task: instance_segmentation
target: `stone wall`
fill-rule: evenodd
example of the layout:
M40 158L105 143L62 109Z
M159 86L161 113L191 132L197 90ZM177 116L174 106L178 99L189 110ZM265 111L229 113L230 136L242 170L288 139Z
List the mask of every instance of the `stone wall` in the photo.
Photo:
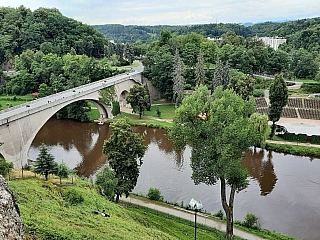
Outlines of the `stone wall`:
M0 174L0 239L11 240L22 240L24 236L23 224L20 218L20 214L19 209L12 192L9 188L4 178Z
M143 77L143 83L147 83L150 95L151 102L153 102L153 99L160 99L161 97L161 95L158 89L152 85L151 80L150 82L147 78Z

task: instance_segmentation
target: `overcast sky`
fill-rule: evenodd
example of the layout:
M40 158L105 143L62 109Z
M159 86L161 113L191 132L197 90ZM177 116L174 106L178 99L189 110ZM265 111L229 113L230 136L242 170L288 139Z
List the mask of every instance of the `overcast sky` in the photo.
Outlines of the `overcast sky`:
M228 23L260 22L282 20L293 20L320 16L320 0L30 0L26 1L12 0L0 0L1 6L19 7L22 4L26 7L34 10L40 7L44 7L57 8L64 15L90 25L115 23L127 25L176 25L197 24L221 22Z

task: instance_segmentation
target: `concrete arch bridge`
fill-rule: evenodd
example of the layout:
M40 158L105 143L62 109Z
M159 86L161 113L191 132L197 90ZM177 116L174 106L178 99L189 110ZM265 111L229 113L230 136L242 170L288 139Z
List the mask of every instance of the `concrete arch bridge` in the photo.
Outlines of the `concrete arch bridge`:
M125 99L131 87L135 84L142 84L142 76L141 72L133 72L131 73L125 73L84 85L35 100L13 107L0 111L0 143L4 143L0 147L0 154L8 161L13 162L15 168L20 168L26 164L27 164L27 155L32 142L38 132L45 123L58 111L64 107L74 102L82 100L88 100L94 103L103 118L113 118L110 107L99 101L99 90L110 86L114 86L116 95L115 100L119 101L121 105L126 105L126 101Z

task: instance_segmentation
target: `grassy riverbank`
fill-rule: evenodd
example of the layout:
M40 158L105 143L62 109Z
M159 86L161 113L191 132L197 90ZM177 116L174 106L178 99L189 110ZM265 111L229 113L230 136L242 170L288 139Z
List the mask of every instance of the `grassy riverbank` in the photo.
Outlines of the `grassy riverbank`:
M125 204L117 204L110 202L100 195L94 185L78 178L75 185L58 187L50 181L47 182L42 179L33 177L23 179L18 179L9 181L10 188L14 191L21 213L21 217L24 224L27 237L26 239L101 239L189 239L193 238L193 223L189 221L183 220L173 217L169 217L162 214L153 213L146 208L136 207ZM197 230L198 239L224 239L224 233L210 228L199 226ZM103 208L111 217L104 217L100 214ZM83 197L82 203L78 200ZM99 214L94 214L96 210Z

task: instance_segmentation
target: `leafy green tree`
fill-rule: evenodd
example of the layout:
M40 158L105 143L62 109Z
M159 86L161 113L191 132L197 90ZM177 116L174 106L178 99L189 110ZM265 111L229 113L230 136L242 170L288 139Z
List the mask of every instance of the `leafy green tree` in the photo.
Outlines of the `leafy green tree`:
M113 201L115 196L115 189L118 183L118 179L115 176L115 172L111 169L109 165L107 165L109 164L105 165L101 171L97 174L95 183L101 187L103 191L103 193L107 196L109 200Z
M174 63L172 76L173 80L173 100L175 101L176 105L177 106L179 106L181 104L184 94L184 90L185 80L183 76L184 72L184 68L183 63L180 57L178 49L177 48L175 54L174 59Z
M180 107L176 111L173 120L173 126L169 134L176 148L182 148L188 143L192 144L191 167L193 172L191 177L196 184L204 183L208 185L214 185L220 180L221 196L221 203L226 215L227 222L226 227L226 236L229 240L233 238L233 210L235 193L248 185L247 178L248 174L241 164L243 157L242 153L252 145L257 133L253 132L249 116L254 112L255 104L253 99L246 101L229 89L223 91L221 86L216 89L211 98L206 87L201 85L196 88L192 95L185 97ZM227 193L229 193L229 201L227 201ZM228 185L230 189L227 191Z
M99 93L99 101L104 103L108 106L111 106L111 104L114 100L115 94L115 90L114 86L110 86L110 87L105 88L98 91Z
M40 84L39 88L38 92L39 90L39 97L43 97L47 96L51 94L51 91L47 84L43 83L41 84Z
M71 171L67 164L66 163L62 161L63 162L57 163L57 167L55 175L56 174L60 179L60 185L61 183L62 178L68 178Z
M118 182L115 188L116 202L120 202L119 201L120 196L124 193L128 197L130 192L136 185L139 174L139 168L138 166L142 164L142 158L144 155L147 147L143 145L143 139L138 133L134 133L129 122L128 118L124 118L110 124L112 132L110 138L104 141L103 149L103 153L107 155L109 164L113 170L115 174L115 178L117 178Z
M223 89L226 89L228 85L230 79L230 75L229 64L227 63L224 64L220 59L217 59L215 67L214 76L212 83L212 90L219 86L223 86Z
M5 159L1 158L0 159L0 175L6 176L10 174L10 172L13 168L13 163L11 162L6 162ZM0 142L0 146L2 145Z
M196 84L198 85L202 84L203 86L205 83L205 76L204 65L204 61L203 56L201 52L200 51L197 57L197 60L195 72L196 78Z
M132 44L128 43L126 43L124 49L124 58L131 64L133 62L134 58L134 50Z
M120 105L118 101L113 101L112 104L112 110L111 112L113 116L118 116L116 115L120 114L121 110L120 112Z
M269 120L272 121L272 126L270 136L271 139L274 136L276 127L275 122L277 122L280 118L282 111L283 107L287 104L288 98L288 89L285 81L282 75L275 75L275 80L271 83L269 92L269 96L270 104L268 116Z
M48 179L48 175L51 174L55 174L57 171L57 164L54 160L54 156L53 155L49 153L47 146L43 143L42 143L40 147L40 151L35 163L34 172L45 176L46 182Z
M250 120L250 125L252 128L252 132L256 133L253 145L256 147L260 147L264 148L266 143L265 144L267 135L266 132L268 128L268 118L266 115L257 113L253 113L250 117L249 122Z
M148 85L147 83L144 85L146 94L146 99L147 103L146 110L149 111L151 110L151 102L149 88L148 89Z
M135 112L139 112L139 115L141 119L141 117L143 112L146 108L148 104L148 96L144 87L139 85L134 85L130 90L126 100L131 106Z
M233 76L230 80L228 87L231 88L239 95L245 100L249 100L249 97L252 96L255 82L254 78L247 74L240 74L242 75Z

